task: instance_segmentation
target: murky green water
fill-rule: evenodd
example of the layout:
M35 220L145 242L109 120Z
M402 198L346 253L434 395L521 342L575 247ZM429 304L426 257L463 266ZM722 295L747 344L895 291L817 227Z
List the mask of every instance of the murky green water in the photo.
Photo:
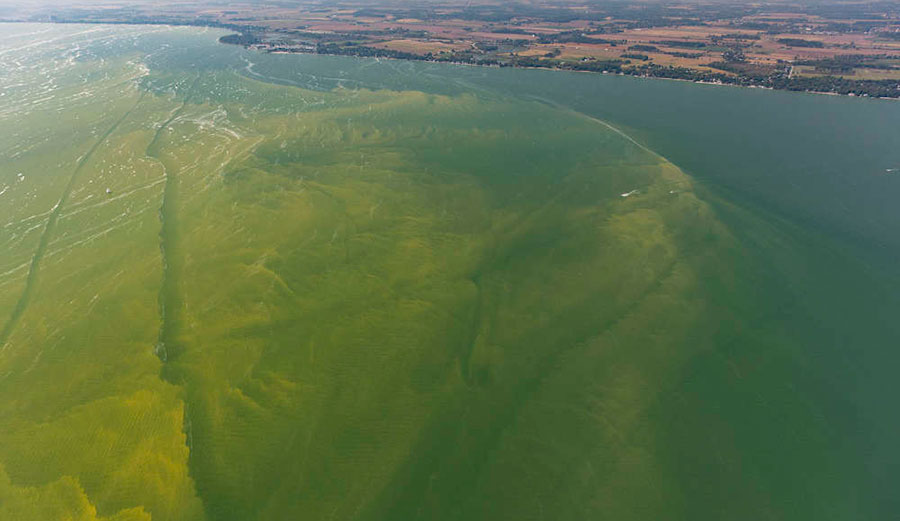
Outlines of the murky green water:
M885 519L896 513L900 418L893 403L900 331L900 206L900 119L898 103L545 71L507 70L317 56L263 55L215 43L219 33L184 28L5 25L0 32L0 410L0 519L172 520L399 519Z

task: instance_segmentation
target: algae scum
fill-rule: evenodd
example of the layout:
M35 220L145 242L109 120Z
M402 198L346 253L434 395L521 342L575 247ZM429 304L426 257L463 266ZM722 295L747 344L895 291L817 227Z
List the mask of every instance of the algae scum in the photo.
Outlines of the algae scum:
M835 190L785 197L780 188L804 182L771 175L765 139L795 147L789 130L740 142L765 166L744 165L744 176L717 174L716 153L690 141L703 123L676 113L653 114L625 91L648 95L640 80L567 74L574 92L553 86L560 76L532 71L507 71L310 56L266 56L215 43L219 33L160 27L13 25L0 35L0 520L561 519L883 519L897 510L896 386L898 286L892 205L862 233ZM898 128L885 123L854 176L872 193L900 195L898 180L879 174L898 158ZM813 114L857 107L864 127L897 120L896 105L778 94ZM694 179L651 149L681 151L699 177ZM661 98L701 87L654 81ZM849 137L837 132L820 144L825 155ZM728 89L724 103L767 93ZM830 221L814 218L826 206L836 209ZM779 155L778 164L806 166Z

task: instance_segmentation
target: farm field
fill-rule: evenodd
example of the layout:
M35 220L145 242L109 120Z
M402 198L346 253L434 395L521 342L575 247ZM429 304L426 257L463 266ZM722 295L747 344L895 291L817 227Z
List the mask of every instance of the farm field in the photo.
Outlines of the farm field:
M0 385L0 520L543 519L881 519L898 505L890 476L900 457L892 436L900 422L893 407L898 302L896 176L900 153L896 103L566 73L564 87L555 73L346 57L268 54L218 42L223 30L147 25L5 24L0 35ZM813 117L842 120L845 127L825 132Z

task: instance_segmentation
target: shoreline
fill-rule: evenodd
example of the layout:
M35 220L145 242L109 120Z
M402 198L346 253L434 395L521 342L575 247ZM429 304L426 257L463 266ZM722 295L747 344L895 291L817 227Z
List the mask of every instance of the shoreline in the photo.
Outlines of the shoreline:
M219 42L223 45L236 45L247 49L266 54L295 55L307 55L345 57L364 59L391 60L405 62L416 62L485 68L533 70L587 74L594 75L628 77L641 79L674 81L702 85L763 90L801 94L811 94L874 100L900 101L900 90L896 97L860 95L853 93L844 94L839 92L815 90L797 90L761 85L744 85L736 83L730 83L667 77L642 74L631 74L624 72L596 71L572 69L560 67L544 67L510 64L502 65L487 63L426 59L416 59L388 56L367 56L356 54L344 54L336 53L295 51L279 49L273 50L226 42Z
M774 86L759 84L746 84L673 77L642 73L646 71L627 72L590 70L553 66L520 65L515 63L485 63L429 59L425 57L417 58L390 56L371 56L354 53L341 53L319 52L318 49L307 51L249 45L224 41L220 38L218 43L225 45L233 45L268 54L296 54L384 59L400 61L472 66L477 67L526 69L610 75L659 80L671 80L703 85L735 87L799 93L825 95L863 99L900 101L900 85L895 96L874 96L852 92L846 93L822 90L780 88ZM169 22L155 23L136 21L80 21L76 20L50 21L20 20L0 20L0 24L7 23L75 25L119 25L185 27L192 27L223 30L236 34L244 34L257 28L245 27L226 24L178 22ZM700 72L686 67L685 71ZM856 82L869 80L846 80Z

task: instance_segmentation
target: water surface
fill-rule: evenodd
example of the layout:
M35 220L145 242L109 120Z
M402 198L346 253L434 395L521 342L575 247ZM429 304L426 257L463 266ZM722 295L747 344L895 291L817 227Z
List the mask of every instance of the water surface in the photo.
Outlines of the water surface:
M892 404L898 358L900 173L900 103L551 71L497 69L342 57L262 54L216 43L220 32L188 28L18 24L4 26L0 42L0 477L0 519L232 520L269 519L885 519L900 508L895 492L900 418Z

